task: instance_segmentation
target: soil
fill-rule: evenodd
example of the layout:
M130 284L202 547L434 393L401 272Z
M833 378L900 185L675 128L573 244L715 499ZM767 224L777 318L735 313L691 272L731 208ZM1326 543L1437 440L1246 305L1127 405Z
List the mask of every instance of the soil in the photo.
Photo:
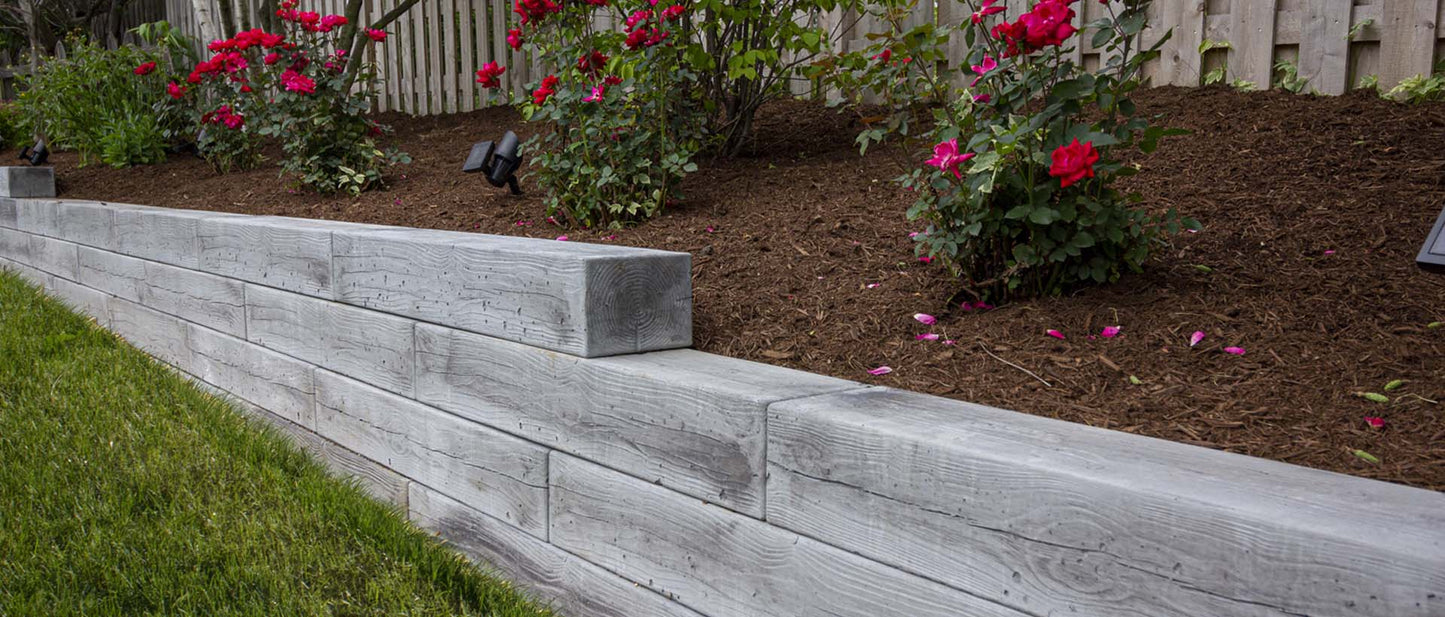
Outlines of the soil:
M1139 96L1140 110L1194 131L1137 160L1143 171L1127 181L1153 207L1173 207L1203 223L1197 233L1183 233L1140 274L1061 297L1008 304L989 311L963 311L945 304L959 286L938 266L919 263L907 234L918 228L903 215L911 198L888 180L899 175L898 149L858 156L853 118L808 102L783 102L764 110L753 156L707 163L684 184L686 200L651 222L617 232L562 229L548 223L537 192L517 199L459 170L471 144L524 126L507 108L434 118L390 117L399 145L414 157L386 189L354 199L322 197L290 190L275 168L219 176L193 157L135 169L77 168L72 154L53 155L63 197L544 237L689 251L694 255L695 343L700 350L1372 478L1445 491L1445 335L1428 323L1445 320L1445 277L1418 271L1413 259L1445 200L1445 105L1404 106L1361 94L1333 98L1206 89L1158 88ZM932 331L956 344L915 340L915 335ZM932 328L913 321L919 311L939 316ZM1391 403L1370 402L1360 392L1386 393ZM1196 329L1208 334L1196 348L1186 342ZM1098 336L1105 325L1122 328L1114 339ZM871 376L869 368L892 366L892 374ZM1365 416L1384 418L1384 428L1371 428ZM1244 347L1244 356L1224 353L1225 346ZM1062 331L1066 341L1045 336L1047 329ZM1406 380L1398 390L1383 389L1392 380Z

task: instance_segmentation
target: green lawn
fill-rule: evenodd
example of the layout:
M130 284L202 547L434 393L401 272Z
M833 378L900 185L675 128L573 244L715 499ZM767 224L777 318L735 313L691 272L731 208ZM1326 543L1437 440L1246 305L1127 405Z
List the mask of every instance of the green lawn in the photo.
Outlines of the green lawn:
M337 479L274 431L247 418L10 274L0 271L0 615L389 615L460 614L502 617L549 615L508 584L479 571L353 485Z

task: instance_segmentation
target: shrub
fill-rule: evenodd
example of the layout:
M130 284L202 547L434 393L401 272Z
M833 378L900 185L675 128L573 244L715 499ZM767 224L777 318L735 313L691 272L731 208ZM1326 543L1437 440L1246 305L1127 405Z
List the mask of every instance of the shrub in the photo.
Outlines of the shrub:
M274 33L256 29L241 32L229 39L209 43L210 58L198 63L186 78L167 84L167 114L185 117L198 133L198 149L218 171L252 167L262 161L260 152L270 138L280 142L285 157L280 166L302 185L324 194L343 191L354 195L382 183L384 167L411 160L402 152L381 149L376 141L387 129L365 117L374 88L373 67L362 63L348 73L347 50L339 30L349 22L345 16L296 11L294 0L283 1L277 11L283 31ZM386 35L379 31L368 35L372 41L383 40Z
M20 107L13 103L0 103L0 148L18 148L30 144L33 137L33 130Z
M524 146L535 153L530 174L545 191L548 209L584 226L614 224L652 217L676 196L680 179L697 168L692 159L701 146L702 108L696 94L697 75L687 67L677 42L685 10L682 4L653 6L640 0L611 4L603 0L558 4L549 0L518 0L516 7L524 25L508 34L513 48L531 44L539 52L543 64L560 68L533 86L531 99L519 104L527 120L541 123L541 130ZM477 75L484 87L496 86L506 69L489 62ZM621 30L599 30L592 28L594 12L610 13L615 23L625 24Z
M1055 294L1080 283L1115 281L1123 270L1139 271L1154 248L1183 224L1198 225L1170 211L1159 215L1135 206L1143 197L1119 193L1114 181L1137 171L1115 157L1127 147L1152 152L1160 138L1180 131L1165 130L1138 116L1129 94L1139 86L1142 63L1156 56L1167 35L1150 49L1140 49L1139 34L1146 26L1147 0L1108 4L1110 15L1091 24L1095 46L1103 48L1107 61L1097 74L1084 73L1064 53L1075 43L1073 0L1042 0L1011 22L995 0L965 1L972 15L955 29L927 24L909 29L902 25L912 6L887 4L881 15L894 29L866 51L839 58L838 83L847 89L872 91L880 96L890 111L859 134L862 149L893 135L902 135L912 156L899 182L919 196L907 214L928 224L916 237L919 254L946 264L965 283L967 292L988 299ZM960 36L972 51L961 65L950 68L944 51L951 36Z
M130 46L109 50L82 38L74 37L67 40L68 58L52 59L40 65L36 72L22 81L24 91L19 97L18 106L25 121L46 139L52 149L75 149L80 155L82 165L98 161L120 167L163 160L167 139L152 114L152 104L164 92L165 82L160 65L166 61L159 51Z

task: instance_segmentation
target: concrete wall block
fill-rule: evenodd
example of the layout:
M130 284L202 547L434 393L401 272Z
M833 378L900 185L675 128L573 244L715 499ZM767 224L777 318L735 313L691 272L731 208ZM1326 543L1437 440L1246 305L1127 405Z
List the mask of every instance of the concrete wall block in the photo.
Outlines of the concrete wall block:
M121 207L113 211L114 226L112 234L114 250L119 253L190 269L198 269L198 254L196 238L196 230L199 221L214 217L232 218L240 216L203 212L155 208Z
M146 266L147 262L141 259L83 246L78 249L78 281L82 284L130 301L145 304L143 300L143 291L147 283Z
M59 277L74 281L78 278L78 250L79 246L73 243L37 235L30 235L29 239L30 245L29 254L30 264L34 267Z
M244 282L155 262L145 262L145 278L141 302L152 308L183 317L187 320L243 339L246 334Z
M766 615L782 617L875 617L881 615L933 616L1026 617L1023 613L866 559L831 546L555 451L550 464L551 543L707 615Z
M192 374L209 383L299 425L314 430L313 366L231 336L192 324L189 328Z
M103 327L108 327L110 319L109 302L111 296L103 292L57 277L51 277L47 286L52 296L60 300L70 308L90 317Z
M250 341L403 395L412 395L415 363L413 328L414 321L386 314L250 284L247 289L247 330Z
M12 199L16 214L16 229L98 248L110 249L113 245L113 207L100 202L45 199Z
M120 298L113 297L108 301L110 329L134 346L169 364L187 372L192 372L191 357L188 340L189 332L185 321Z
M276 217L246 217L202 220L198 228L200 269L266 286L328 299L332 298L331 235L334 224Z
M484 566L497 568L509 579L546 601L561 615L567 617L701 617L701 615L652 591L587 562L418 483L411 484L410 517L418 526L436 533L453 547Z
M33 197L55 197L54 169L50 167L7 166L0 168L0 197L24 198Z
M1445 615L1445 494L1410 488L901 391L872 389L776 403L769 412L768 521L862 555L1038 615L1064 613L1169 616L1216 615Z
M475 508L545 540L547 525L547 451L544 447L320 369L316 376L317 396L316 431L326 438Z
M0 257L23 265L30 266L30 234L12 229L6 228L0 228Z
M0 228L18 229L17 224L17 200L12 198L0 198Z
M335 232L336 292L340 301L588 358L690 345L690 257L685 254L543 240L421 230L393 229Z
M490 337L424 324L417 324L417 399L461 416L641 477L756 517L762 515L764 418L766 406L773 401L854 387L851 382L687 350L679 350L597 359L582 359Z

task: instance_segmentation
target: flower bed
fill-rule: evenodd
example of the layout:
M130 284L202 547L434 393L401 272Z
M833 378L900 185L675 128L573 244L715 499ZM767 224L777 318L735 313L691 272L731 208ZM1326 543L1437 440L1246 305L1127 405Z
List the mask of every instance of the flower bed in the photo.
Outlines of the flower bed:
M417 156L388 189L347 200L286 191L272 167L219 176L194 158L126 170L75 167L71 154L55 154L61 196L544 237L684 250L694 254L695 342L702 350L1418 486L1445 489L1438 443L1445 431L1439 400L1445 395L1445 329L1426 326L1445 319L1445 278L1419 273L1412 259L1439 208L1439 169L1445 165L1445 106L1400 106L1357 94L1338 98L1165 88L1139 94L1140 114L1169 113L1169 124L1196 131L1141 159L1142 173L1121 181L1122 189L1144 191L1152 207L1173 207L1203 223L1198 233L1184 233L1141 274L1065 297L965 310L950 295L958 286L938 266L918 262L904 212L913 196L893 184L896 151L881 148L860 159L848 118L805 102L774 106L759 118L757 156L705 166L683 185L688 201L635 228L608 232L556 228L546 222L539 193L516 199L458 171L468 146L521 124L509 109L432 119L382 118L396 126L398 146ZM916 312L938 317L932 326L913 320ZM1391 402L1377 403L1356 393L1379 393ZM1206 337L1190 348L1196 330Z

